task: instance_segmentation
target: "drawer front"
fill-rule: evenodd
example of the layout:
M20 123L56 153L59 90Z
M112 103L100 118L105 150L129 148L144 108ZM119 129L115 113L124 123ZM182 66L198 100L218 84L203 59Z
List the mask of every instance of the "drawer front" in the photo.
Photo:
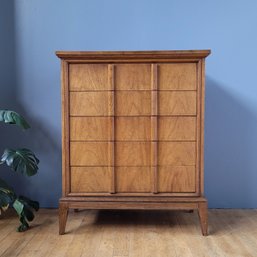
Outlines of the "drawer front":
M101 91L98 92L70 92L70 115L73 116L107 116L111 115L110 110L111 110L110 106L113 106L111 92L106 91L100 92Z
M115 120L115 139L119 141L149 141L151 138L151 118L149 117L116 117Z
M106 193L110 191L111 179L111 170L107 167L71 167L70 171L71 175L71 192L74 193L99 193L106 192Z
M150 90L151 88L151 65L149 64L117 64L119 65L115 65L114 70L115 71L114 80L115 89L118 90Z
M118 194L148 193L181 194L193 195L198 189L199 174L197 160L198 131L199 113L197 113L197 99L198 95L197 78L197 65L193 63L167 63L153 64L131 63L97 64L69 64L69 102L69 163L70 189L71 193L85 194L96 193L104 193L108 194L113 191Z
M117 91L115 94L115 115L120 116L134 116L147 115L151 115L151 91Z
M175 166L182 165L195 165L196 161L196 143L194 142L159 142L158 145L158 165L177 165Z
M106 64L70 64L69 67L69 87L70 91L96 90L106 90L110 89L110 87L108 81L108 65Z
M75 141L103 141L112 140L112 135L111 131L112 125L112 119L109 117L70 117L70 140Z
M158 186L158 192L165 193L171 192L176 193L188 193L192 192L192 193L196 191L196 181L195 166L161 166L159 167L158 168L158 180L157 178Z
M197 88L197 68L196 63L171 63L169 64L159 64L158 67L158 85L160 90L196 90Z
M187 140L196 140L196 117L166 117L160 116L158 119L158 139L161 141L182 140L186 141Z
M112 135L112 117L70 117L70 140L75 141L104 141L113 140ZM180 141L196 140L196 117L159 117L158 119L158 140L163 141L182 140ZM151 141L151 117L115 117L115 140L120 141Z
M70 142L70 162L71 166L108 166L109 164L109 144L106 142Z
M150 162L151 158L150 154L151 148L150 149L151 143L149 142L117 142L115 145L115 164L118 166L151 166Z
M128 193L151 192L152 187L151 184L151 171L150 167L117 167L115 168L116 178L116 185L117 193Z
M196 115L196 92L194 91L159 91L158 103L159 115Z

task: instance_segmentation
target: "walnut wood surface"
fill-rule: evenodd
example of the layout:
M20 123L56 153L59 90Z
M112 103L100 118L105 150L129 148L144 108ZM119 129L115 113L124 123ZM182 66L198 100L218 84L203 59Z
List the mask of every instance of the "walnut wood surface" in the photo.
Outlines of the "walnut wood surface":
M108 77L108 68L107 64L73 64L69 66L69 89L72 91L89 90L93 91L96 90L106 90L111 89L106 82Z
M158 100L159 104L159 109L158 111L159 115L196 115L196 92L194 91L160 91Z
M167 141L178 140L185 141L196 140L196 118L194 117L183 117L179 116L173 117L164 117L162 116L158 118L158 140L163 141Z
M158 168L158 192L195 192L196 188L195 179L195 166L161 166L159 167Z
M71 192L109 192L110 190L111 179L111 175L110 171L108 167L92 167L86 166L88 167L81 166L83 167L71 167Z
M171 63L169 64L162 64L158 65L158 80L159 90L196 90L197 84L197 78L196 71L197 67L196 63Z
M56 52L62 61L63 153L63 197L68 197L60 207L60 232L64 233L66 208L125 208L165 208L161 203L162 197L167 197L170 201L166 208L175 209L199 209L203 234L207 234L207 205L203 195L203 149L204 111L204 58L209 54L208 50L198 51L153 51L131 52ZM101 202L85 200L79 200L86 195L103 197ZM125 203L125 198L130 196L141 197L139 202ZM159 197L159 201L146 205L147 196ZM112 199L105 203L108 193ZM178 197L181 201L174 203L174 197ZM190 199L182 201L184 196L191 196ZM120 203L116 202L115 195L120 199Z
M117 64L119 65L115 65L115 73L114 78L115 90L149 90L151 89L151 85L150 81L151 77L151 65L149 64Z
M195 148L196 150L195 143L193 142L159 142L158 147L158 165L194 165L196 160L196 155Z

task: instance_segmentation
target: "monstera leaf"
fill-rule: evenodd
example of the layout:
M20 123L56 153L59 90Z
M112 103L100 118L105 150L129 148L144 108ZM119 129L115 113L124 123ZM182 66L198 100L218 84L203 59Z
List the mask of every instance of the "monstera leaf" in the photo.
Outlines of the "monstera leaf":
M17 196L12 188L11 188L0 178L0 216L2 210L5 210L12 206L17 213L19 217L21 223L17 229L17 231L21 232L26 230L30 227L28 223L34 219L34 215L33 210L39 210L39 203L28 198L23 196ZM5 164L15 171L26 175L31 176L37 173L39 161L33 152L25 148L19 149L6 149L0 159L0 164ZM14 124L24 129L30 128L29 124L26 121L22 116L17 113L13 111L7 110L0 110L0 121L10 124Z
M21 224L17 229L17 231L22 232L28 229L29 227L29 226L28 222L32 221L34 218L33 209L36 211L40 210L39 209L39 203L35 201L33 201L28 198L23 196L20 196L14 201L13 206L19 216L19 221L20 219Z
M29 124L26 121L22 116L15 112L10 110L0 110L0 121L2 121L9 124L15 124L22 128L22 129L26 129L30 128Z
M3 211L7 210L9 206L12 206L17 213L19 217L19 219L21 223L17 229L18 232L22 232L28 230L29 226L28 222L32 221L34 218L33 210L38 211L39 209L39 203L30 199L26 197L22 196L17 197L12 188L10 188L1 178L0 181L0 215L2 209Z
M31 176L37 173L39 160L37 158L34 154L33 152L28 149L24 148L15 150L11 149L6 149L3 154L0 161L0 164L5 163L13 170L17 172L24 173L29 176Z
M7 210L8 208L12 203L15 200L16 196L12 188L9 187L9 184L8 186L6 182L1 179L0 180L0 213L1 215L1 210Z

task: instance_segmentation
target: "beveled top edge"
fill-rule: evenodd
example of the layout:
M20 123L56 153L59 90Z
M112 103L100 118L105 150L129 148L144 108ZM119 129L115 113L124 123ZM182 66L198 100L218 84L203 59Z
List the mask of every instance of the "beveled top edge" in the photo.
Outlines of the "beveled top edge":
M105 59L110 58L117 59L121 59L125 58L132 59L146 58L153 59L163 58L167 59L180 58L204 58L208 56L211 52L211 50L169 50L165 51L161 50L156 50L152 51L56 51L56 55L62 59Z

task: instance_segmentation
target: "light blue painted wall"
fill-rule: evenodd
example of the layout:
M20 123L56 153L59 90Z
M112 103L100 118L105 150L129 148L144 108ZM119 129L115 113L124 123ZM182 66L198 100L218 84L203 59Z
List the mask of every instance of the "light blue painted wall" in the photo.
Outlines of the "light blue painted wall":
M61 190L61 137L60 76L59 60L54 55L55 50L152 50L175 49L212 49L212 55L207 59L206 84L205 177L206 194L210 207L247 208L257 207L257 69L256 61L257 28L257 0L244 1L220 0L216 1L202 0L189 1L181 0L125 0L92 1L80 0L16 0L14 7L15 68L15 87L17 94L19 111L27 117L33 127L18 143L29 146L37 153L41 161L39 174L30 180L21 178L21 184L14 180L20 191L40 200L42 206L49 207L56 206ZM12 22L6 16L6 24ZM4 91L8 89L0 87ZM8 177L11 181L14 177Z

